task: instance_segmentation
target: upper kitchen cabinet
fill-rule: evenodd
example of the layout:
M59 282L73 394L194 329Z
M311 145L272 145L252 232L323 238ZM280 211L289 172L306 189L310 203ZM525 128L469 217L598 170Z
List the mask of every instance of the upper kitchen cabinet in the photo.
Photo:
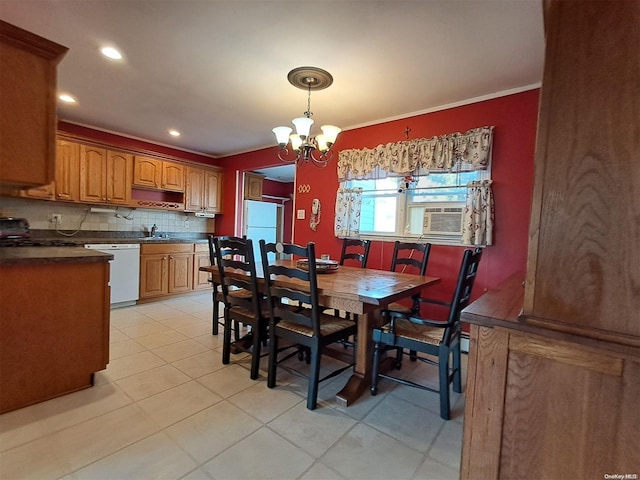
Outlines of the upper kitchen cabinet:
M25 187L46 185L54 181L56 148L56 103L57 65L68 49L57 44L0 20L0 113L0 183L2 187Z
M56 145L56 150L55 181L43 186L16 191L17 195L30 198L67 201L79 201L80 155L80 145L74 142L58 139Z
M210 213L212 214L221 213L222 175L220 171L195 167L187 167L186 180L185 211L192 212Z
M245 172L244 193L244 198L250 200L254 200L261 201L263 188L264 175L258 174L251 172Z
M129 205L131 201L132 168L133 155L86 145L80 145L80 201L92 203L105 203L123 205Z
M140 188L180 192L184 192L184 169L183 165L158 159L139 156L136 155L134 161L133 186Z

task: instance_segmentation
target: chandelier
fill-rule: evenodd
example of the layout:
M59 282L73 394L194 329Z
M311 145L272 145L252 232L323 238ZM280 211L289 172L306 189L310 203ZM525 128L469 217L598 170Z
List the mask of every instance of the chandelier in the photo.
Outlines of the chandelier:
M302 117L294 118L292 122L296 129L296 133L292 134L292 128L285 126L276 127L272 129L279 145L278 158L285 163L301 163L310 162L319 167L325 167L333 156L332 148L341 129L332 125L325 125L321 127L322 133L314 137L310 136L311 127L314 122L310 108L311 90L323 90L332 84L333 78L329 72L316 67L299 67L288 72L288 81L297 88L306 89L308 93L307 102L307 108ZM287 147L290 141L292 153Z

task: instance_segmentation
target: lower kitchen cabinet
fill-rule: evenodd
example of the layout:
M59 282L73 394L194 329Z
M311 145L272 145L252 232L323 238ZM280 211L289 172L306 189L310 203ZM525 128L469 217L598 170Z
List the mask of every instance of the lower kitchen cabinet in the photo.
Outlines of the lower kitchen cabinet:
M75 260L49 262L0 265L0 414L92 386L95 372L105 369L109 359L110 288L108 284L110 273L108 259L89 261L84 258Z
M199 271L199 268L205 266L210 266L210 256L208 243L204 244L194 244L194 258L193 281L193 290L204 290L212 288L209 279L209 273Z
M188 292L192 291L194 282L194 243L177 243L173 244L163 243L141 245L140 268L140 298L144 299Z

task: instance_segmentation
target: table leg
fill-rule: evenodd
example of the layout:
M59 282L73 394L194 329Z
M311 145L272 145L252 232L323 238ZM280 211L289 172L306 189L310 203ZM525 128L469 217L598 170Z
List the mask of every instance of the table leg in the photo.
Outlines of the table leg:
M336 402L340 405L345 407L351 404L361 396L365 391L369 389L371 379L372 355L372 332L373 328L382 324L381 312L379 309L369 313L358 315L358 321L355 371L341 391L336 394Z

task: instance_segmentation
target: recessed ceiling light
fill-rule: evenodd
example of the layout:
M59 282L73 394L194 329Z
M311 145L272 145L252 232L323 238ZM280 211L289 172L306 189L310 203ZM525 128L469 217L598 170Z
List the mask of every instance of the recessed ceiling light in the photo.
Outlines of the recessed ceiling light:
M111 59L118 60L122 59L122 54L116 49L112 47L105 47L101 49L101 53L105 56Z
M60 94L58 98L63 102L73 104L71 103L76 103L77 101L74 97L68 94Z
M172 136L177 137L181 136L181 133L179 131L175 130L171 129L173 130L169 130L169 134Z

